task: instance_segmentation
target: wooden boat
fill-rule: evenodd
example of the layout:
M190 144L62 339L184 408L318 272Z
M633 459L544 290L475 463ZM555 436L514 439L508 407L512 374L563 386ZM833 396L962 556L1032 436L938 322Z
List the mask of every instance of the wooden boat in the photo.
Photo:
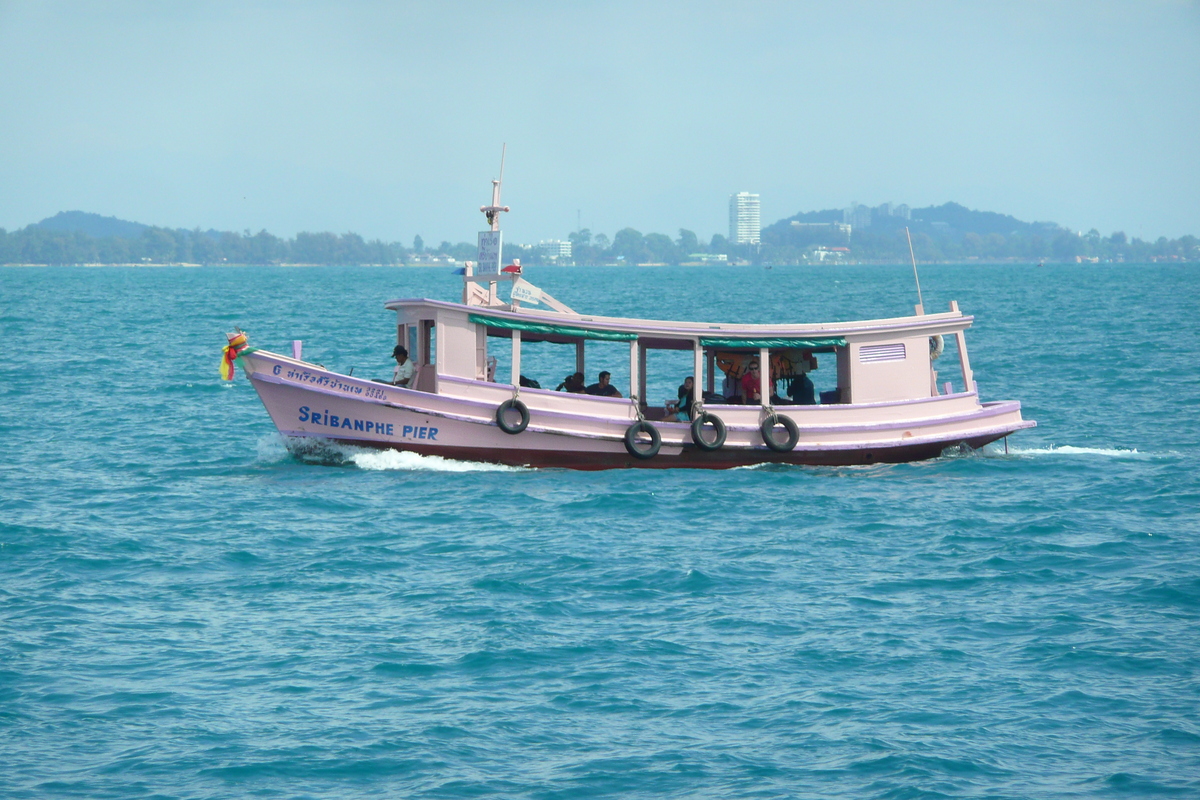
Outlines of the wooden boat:
M482 208L492 228L480 234L481 263L464 268L461 302L400 298L384 305L396 313L397 342L409 350L416 369L407 387L337 373L302 360L298 347L290 356L250 347L244 338L231 342L229 357L241 364L279 432L295 445L317 438L366 448L389 448L454 459L516 465L586 469L634 467L726 468L765 463L844 465L929 459L954 446L977 448L1037 423L1022 419L1019 401L981 402L969 361L964 333L973 321L952 302L948 311L877 320L810 324L749 324L631 319L578 313L525 280L517 263L500 269L499 181L493 181L493 203ZM619 398L522 387L521 347L537 341L573 347L577 372L586 373L589 343L619 342L628 344L629 385ZM680 398L686 417L645 399L648 354L663 351L690 351L695 380L690 397ZM799 381L819 360L836 365L836 387L808 404L791 404L777 393L778 382ZM934 364L947 338L953 338L959 362L957 391L948 381L939 389ZM496 347L506 349L511 367L501 381L492 372ZM744 376L753 359L760 365L757 382ZM508 301L501 298L503 284L510 284Z

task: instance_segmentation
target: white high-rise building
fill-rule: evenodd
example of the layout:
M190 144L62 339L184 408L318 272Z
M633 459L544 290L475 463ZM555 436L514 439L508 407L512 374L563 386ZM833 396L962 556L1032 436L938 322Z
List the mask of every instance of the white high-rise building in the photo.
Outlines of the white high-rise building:
M570 241L552 240L543 240L538 243L538 248L544 258L552 262L569 261L572 257L572 244Z
M729 242L736 244L759 244L761 227L760 216L760 195L746 192L740 192L730 197L729 213L730 225Z

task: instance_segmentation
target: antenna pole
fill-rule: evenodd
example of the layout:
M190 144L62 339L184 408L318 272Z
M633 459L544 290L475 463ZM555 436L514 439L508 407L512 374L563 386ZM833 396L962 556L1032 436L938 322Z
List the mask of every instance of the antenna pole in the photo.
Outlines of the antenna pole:
M918 294L918 314L923 316L923 302L915 258L911 240L911 235L907 226L905 227L910 253L910 258L912 262L914 277Z
M502 147L502 156L500 170L500 177L492 181L493 189L491 206L481 206L480 211L484 213L492 231L499 231L499 213L509 211L509 208L500 205L500 197L506 151L506 142Z
M496 200L496 205L499 205L499 187L502 182L503 176L506 152L506 143L502 143L502 157L499 176L497 183L498 190Z

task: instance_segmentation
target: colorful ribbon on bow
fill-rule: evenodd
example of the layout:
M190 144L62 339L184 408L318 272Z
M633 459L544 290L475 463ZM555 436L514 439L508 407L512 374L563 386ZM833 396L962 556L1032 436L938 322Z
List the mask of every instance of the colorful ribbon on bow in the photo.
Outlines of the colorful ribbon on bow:
M235 372L235 360L241 352L248 347L248 340L246 334L240 330L235 333L227 334L229 343L223 350L223 355L220 367L221 376L223 380L229 381L233 380Z

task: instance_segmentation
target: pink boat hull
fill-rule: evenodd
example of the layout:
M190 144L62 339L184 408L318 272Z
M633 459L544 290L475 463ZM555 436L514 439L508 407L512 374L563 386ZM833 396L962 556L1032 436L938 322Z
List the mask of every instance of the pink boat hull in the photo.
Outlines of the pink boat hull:
M689 424L655 421L663 443L654 458L636 458L627 451L623 436L638 417L631 401L522 389L519 396L530 412L530 425L519 434L507 434L495 423L496 408L515 394L511 385L442 377L436 394L345 376L264 350L244 352L240 360L279 432L293 440L326 440L357 447L398 450L452 459L521 466L589 469L674 467L720 469L759 464L846 465L904 462L938 457L946 448L963 445L976 449L1036 423L1021 419L1019 402L979 403L973 391L910 401L856 405L781 406L773 410L794 420L801 434L795 448L783 453L767 448L758 427L766 411L760 406L710 406L706 409L726 422L727 440L722 448L709 452L694 445Z

